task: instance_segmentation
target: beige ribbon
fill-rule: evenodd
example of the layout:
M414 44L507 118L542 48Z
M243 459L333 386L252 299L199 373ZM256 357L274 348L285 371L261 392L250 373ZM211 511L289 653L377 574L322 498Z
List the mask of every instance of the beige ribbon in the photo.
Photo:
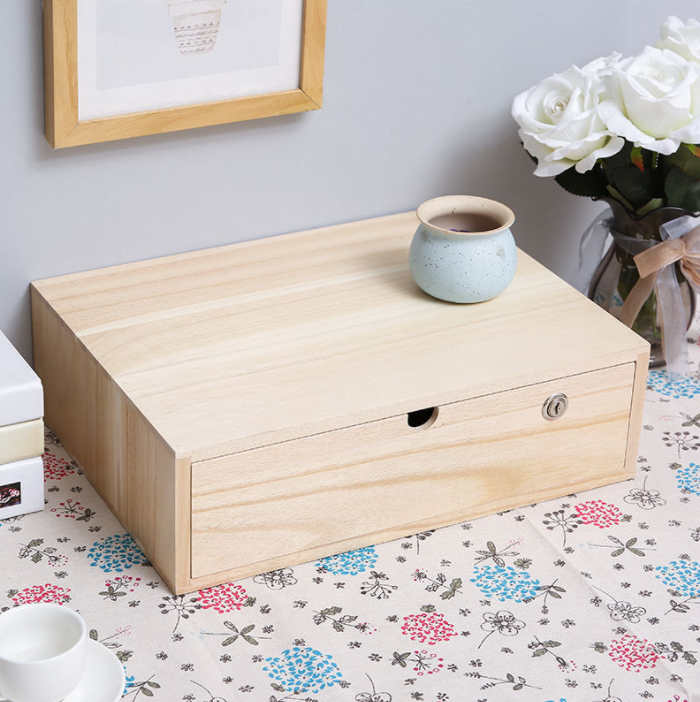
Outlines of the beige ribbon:
M625 324L630 327L653 290L660 272L667 266L680 261L681 270L686 278L696 287L700 287L700 252L691 250L700 240L700 226L693 229L677 239L670 239L662 242L634 256L634 261L640 274L640 278L631 291L623 305L619 319Z

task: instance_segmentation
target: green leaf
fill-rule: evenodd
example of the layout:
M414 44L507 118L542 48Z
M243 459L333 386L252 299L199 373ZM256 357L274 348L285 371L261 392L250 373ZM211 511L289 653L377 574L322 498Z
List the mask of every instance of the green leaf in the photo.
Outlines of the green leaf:
M39 539L35 539L31 540L27 546L30 548L35 548L43 544L44 540L40 538Z
M334 629L338 632L340 632L344 631L344 625L337 621L334 621L332 625Z
M34 563L38 563L43 559L43 555L41 552L37 551L32 555L31 559Z
M671 170L666 178L664 187L668 205L671 206L681 207L693 183L693 178L679 168L675 168Z
M456 591L458 590L462 587L463 583L461 579L462 578L455 578L451 581L450 586L450 588Z
M626 542L625 547L629 549L632 546L636 543L638 539L636 537L630 539Z
M249 596L243 604L244 607L250 607L254 606L256 602L256 598L251 596Z
M552 585L552 589L558 592L566 592L566 590L562 587L556 585Z
M647 214L653 210L660 208L664 205L664 199L660 197L656 197L651 199L647 204L637 210L637 214L641 217L645 216Z
M623 554L625 550L624 548L614 550L611 554L611 557L615 557L619 556Z
M532 656L534 657L538 657L542 656L546 654L546 649L544 648L538 648L533 652Z
M593 169L585 173L578 173L573 166L555 177L555 181L568 192L575 195L590 198L599 198L604 197L608 194L606 190L607 181L603 169L599 166L595 166Z
M333 616L338 613L342 612L342 608L336 606L332 606L332 607L324 609L321 612L322 615L327 616Z
M696 658L691 652L687 651L683 653L683 658L685 662L691 665L695 665L697 662Z
M156 682L154 681L148 681L147 684L150 687L156 689L160 689L161 686Z
M515 685L514 685L512 689L515 691L518 691L523 689L523 684L519 683Z
M561 595L555 591L554 590L550 590L548 594L553 598L557 599L561 599Z
M634 164L620 168L607 168L608 183L614 188L636 209L645 205L658 194L654 192L654 182L656 174L652 170L641 172Z
M506 678L508 681L509 682L514 682L514 677L512 674L508 673L506 676Z
M497 553L496 552L496 548L495 545L492 541L488 541L486 545L487 545L487 549L493 554Z
M640 557L645 557L645 553L641 550L636 548L629 548L628 550L635 555L639 556Z
M153 697L153 692L149 689L146 687L142 687L140 691L141 691L142 694L148 697Z
M430 613L437 611L434 605L424 605L419 609L423 612Z
M620 192L611 185L608 184L606 187L606 193L622 204L624 208L631 212L634 211L634 206L628 201L625 198Z
M256 646L258 645L258 641L252 637L245 635L243 637L246 642L252 645Z
M91 629L89 633L89 638L95 641L99 640L98 639L98 633L96 629Z
M689 145L685 145L687 148L680 148L673 154L666 157L667 163L674 167L676 167L693 180L700 180L700 159L694 154Z
M396 650L393 654L392 666L397 664L404 669L407 665L406 660L410 655L411 652L407 652L400 654Z
M673 650L680 651L678 652L683 651L683 647L682 644L676 641L671 641L670 646Z
M561 645L561 643L556 641L550 640L546 640L548 641L543 642L543 646L547 647L548 648L552 648L557 647Z
M235 642L237 640L238 636L239 635L234 635L230 637L229 637L222 642L222 646L228 646Z
M455 591L451 589L444 591L440 596L442 600L447 600L453 598L455 595Z
M645 165L643 155L643 151L642 147L633 147L630 153L630 160L634 166L638 168L641 172L645 170Z
M255 625L249 625L245 627L240 631L241 636L250 633L255 627Z

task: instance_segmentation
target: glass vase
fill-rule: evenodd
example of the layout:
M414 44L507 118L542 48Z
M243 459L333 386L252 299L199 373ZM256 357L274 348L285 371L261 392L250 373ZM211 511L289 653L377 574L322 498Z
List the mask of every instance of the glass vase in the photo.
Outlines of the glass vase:
M624 303L632 289L639 279L639 273L633 259L635 255L646 249L655 242L662 242L660 226L672 220L692 213L678 207L661 207L640 218L632 216L618 201L605 199L612 209L612 224L610 231L612 242L592 276L588 291L588 297L618 319ZM661 316L656 294L653 290L630 327L651 344L649 367L664 365L666 361L663 353ZM680 270L679 264L675 263L674 269L680 288L686 315L686 329L690 327L695 311L696 302L694 292Z

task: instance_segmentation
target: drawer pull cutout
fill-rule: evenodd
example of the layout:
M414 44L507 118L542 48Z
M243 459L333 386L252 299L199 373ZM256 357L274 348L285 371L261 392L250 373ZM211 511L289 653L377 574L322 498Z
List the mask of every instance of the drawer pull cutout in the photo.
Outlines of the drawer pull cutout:
M435 421L438 415L438 407L431 407L413 411L407 414L407 422L410 427L415 428L426 428L432 425Z

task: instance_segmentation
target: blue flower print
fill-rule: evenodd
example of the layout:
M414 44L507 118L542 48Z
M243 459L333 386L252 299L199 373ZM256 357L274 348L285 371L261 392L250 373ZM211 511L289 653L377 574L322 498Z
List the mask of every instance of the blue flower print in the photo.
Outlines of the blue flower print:
M541 582L532 578L527 571L518 571L512 567L488 566L475 566L473 572L475 577L469 581L474 582L484 595L488 597L495 596L500 601L510 600L520 602L533 598L541 593L537 589Z
M298 693L311 692L315 694L327 687L331 687L343 677L331 655L326 655L310 647L295 647L284 651L279 657L270 657L265 660L270 665L263 667L264 671L287 691Z
M123 691L122 696L127 694L130 688L135 687L135 677L127 675L126 667L122 666L124 670L125 678L125 686Z
M700 465L690 463L689 466L683 467L676 470L676 477L678 488L685 492L689 492L694 494L700 496Z
M378 557L373 546L347 552L324 558L316 563L316 567L322 567L328 572L337 575L349 575L354 576L366 571L372 569L377 561Z
M669 379L668 370L650 370L648 374L647 384L649 388L665 396L677 399L684 397L691 398L700 394L700 383L698 378L688 375L680 377L674 380Z
M688 598L695 598L700 597L700 563L692 561L671 561L668 565L655 568L657 572L656 577L662 580L663 583L673 590Z
M148 562L145 556L135 543L129 534L122 534L104 538L94 543L87 556L91 561L91 566L96 566L107 572L121 572L133 566L147 564Z

